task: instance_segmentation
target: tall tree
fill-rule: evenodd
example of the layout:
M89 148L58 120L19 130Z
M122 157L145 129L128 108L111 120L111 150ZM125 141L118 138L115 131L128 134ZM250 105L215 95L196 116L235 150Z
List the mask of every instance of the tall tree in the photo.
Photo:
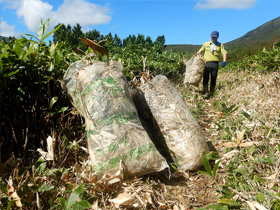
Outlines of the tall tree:
M82 28L80 24L78 23L77 22L76 26L73 27L72 31L75 35L76 36L82 38L83 38L84 34L82 31Z
M122 41L117 35L116 33L113 40L114 41L114 45L118 47L122 47Z
M154 43L155 46L157 51L161 53L163 51L165 44L165 37L163 34L162 36L158 36L155 42Z
M95 29L94 30L87 32L86 31L85 37L96 42L99 42L100 38L100 32Z
M63 39L64 38L66 37L67 29L65 25L63 24L61 24L61 26L58 30L54 32L53 37L53 42L61 42ZM54 27L54 28L58 27L60 24L59 24Z
M71 37L71 41L72 45L76 47L83 48L84 51L86 48L85 44L80 41L79 38L84 38L84 33L82 32L82 28L80 24L78 23L77 22L76 26L73 27Z
M145 42L145 47L149 49L153 46L153 42L150 36L147 36Z
M112 42L113 41L113 37L110 31L109 34L105 36L105 38L107 41L108 42Z
M135 39L135 44L142 45L144 46L145 44L145 36L141 34L138 34L136 41Z

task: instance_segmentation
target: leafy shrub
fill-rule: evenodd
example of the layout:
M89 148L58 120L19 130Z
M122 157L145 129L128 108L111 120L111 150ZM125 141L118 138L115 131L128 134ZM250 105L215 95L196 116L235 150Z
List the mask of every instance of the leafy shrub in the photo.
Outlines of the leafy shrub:
M13 151L17 156L23 157L28 149L34 150L36 147L40 147L41 140L46 138L46 135L51 135L56 132L61 133L60 128L68 123L64 117L63 111L67 110L66 106L71 106L70 102L66 95L62 92L59 81L68 65L76 59L74 55L68 52L63 49L63 42L59 43L52 43L49 47L44 40L54 32L46 33L50 19L48 19L45 23L41 22L38 30L37 37L30 35L22 36L18 39L10 40L7 44L2 41L0 44L0 94L1 129L2 147L7 148L2 156L2 160L8 159Z
M243 70L249 73L251 72L258 71L262 73L267 73L277 71L279 71L280 67L280 48L276 46L275 48L270 51L268 51L264 48L254 55L244 57L244 59L231 63L225 68L222 70L227 71L228 71L233 69L237 71L243 71Z

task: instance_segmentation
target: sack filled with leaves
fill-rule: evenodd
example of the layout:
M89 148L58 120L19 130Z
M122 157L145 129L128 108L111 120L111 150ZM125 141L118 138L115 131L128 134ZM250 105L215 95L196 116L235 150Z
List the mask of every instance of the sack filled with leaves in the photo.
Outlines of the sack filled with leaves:
M156 146L165 152L168 150L174 155L175 162L179 165L180 170L196 170L203 165L202 156L203 150L208 154L209 149L201 129L196 120L191 113L176 89L165 76L159 75L153 79L141 86L140 86L139 90L135 90L132 95L139 113L144 118L145 122L149 122L150 127L155 130L159 129L158 136L154 136L153 140ZM164 138L162 141L161 134Z
M163 170L164 168L168 167L167 163L157 150L140 122L135 106L129 94L126 78L123 72L123 68L120 63L112 61L109 64L92 60L90 64L86 61L77 61L68 68L63 79L63 86L66 91L72 98L73 104L85 119L89 152L93 168L97 174L106 174L111 175L116 173L119 168L120 160L127 167L126 176L137 175L141 175Z
M201 56L197 55L193 55L191 59L187 61L186 66L186 70L185 75L184 84L190 84L196 86L198 86L203 76L205 66L205 62Z

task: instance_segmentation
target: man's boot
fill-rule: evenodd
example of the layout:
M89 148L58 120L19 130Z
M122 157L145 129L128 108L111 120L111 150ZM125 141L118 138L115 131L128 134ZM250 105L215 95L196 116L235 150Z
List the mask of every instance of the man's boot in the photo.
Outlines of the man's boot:
M206 94L208 91L208 87L203 87L203 89L199 92L202 94Z
M215 87L211 87L210 85L210 96L213 97L215 92Z
M205 95L204 94L204 99L209 99L210 97L210 95L208 91L207 91Z

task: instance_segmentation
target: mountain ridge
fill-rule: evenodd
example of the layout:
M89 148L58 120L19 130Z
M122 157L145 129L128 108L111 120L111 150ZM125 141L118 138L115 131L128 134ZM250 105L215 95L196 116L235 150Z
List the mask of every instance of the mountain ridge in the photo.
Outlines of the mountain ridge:
M243 41L254 38L255 39L263 38L272 37L274 38L275 36L279 38L280 40L280 17L279 17L267 22L260 26L255 29L251 30L241 37L227 43L229 44L236 41ZM269 34L268 36L265 34Z

